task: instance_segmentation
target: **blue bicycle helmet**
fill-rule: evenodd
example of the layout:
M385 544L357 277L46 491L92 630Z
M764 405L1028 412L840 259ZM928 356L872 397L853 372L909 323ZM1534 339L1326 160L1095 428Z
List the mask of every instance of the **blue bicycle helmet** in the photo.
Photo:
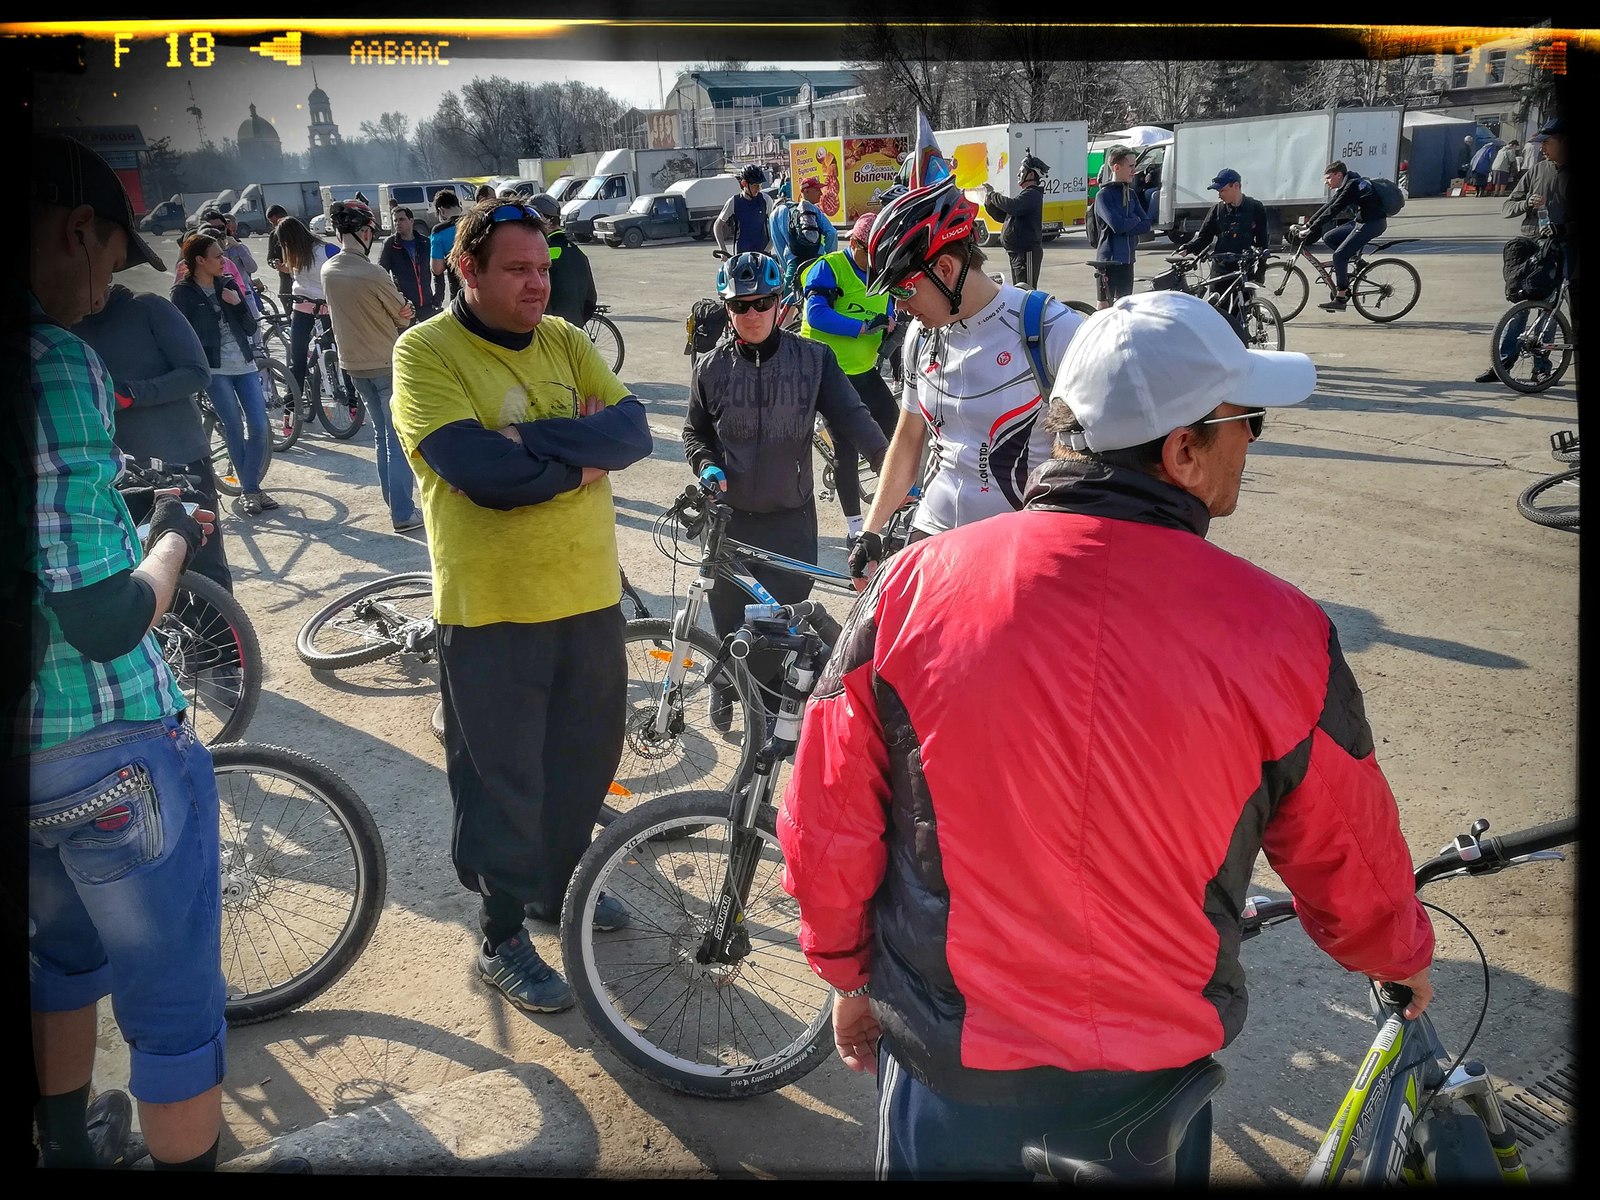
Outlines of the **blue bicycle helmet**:
M776 295L782 291L782 272L776 259L759 251L750 251L738 255L726 261L719 270L717 282L717 293L720 298L727 299Z

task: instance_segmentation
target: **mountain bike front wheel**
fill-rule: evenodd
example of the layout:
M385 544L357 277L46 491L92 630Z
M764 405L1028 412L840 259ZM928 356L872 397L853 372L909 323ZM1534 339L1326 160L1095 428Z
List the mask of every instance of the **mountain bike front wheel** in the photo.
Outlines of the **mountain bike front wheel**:
M1305 274L1296 264L1285 262L1274 262L1267 265L1256 293L1269 301L1277 308L1282 321L1287 322L1293 320L1305 308L1309 295L1309 284Z
M1097 310L1095 306L1083 301L1072 299L1062 301L1071 309L1083 316L1093 316Z
M385 577L346 592L315 613L299 631L295 649L300 659L315 670L336 670L374 662L406 650L430 658L434 644L432 575L428 572L410 572Z
M585 332L610 371L614 374L620 371L625 356L625 348L620 331L608 316L597 312L585 325Z
M231 497L239 497L242 493L242 488L232 454L225 439L222 428L213 411L207 409L204 421L204 431L208 445L218 492ZM274 440L271 435L263 440L264 454L261 470L261 482L265 480L272 458Z
M277 746L231 743L211 749L219 802L222 924L221 955L226 988L225 1017L229 1025L246 1025L270 1019L311 1001L342 977L370 941L383 906L386 888L386 858L377 826L358 794L332 770L302 754Z
M266 403L269 430L272 436L274 452L288 451L297 441L303 430L303 417L298 390L287 367L275 359L260 364L259 374Z
M1245 315L1246 340L1249 347L1255 349L1281 351L1285 348L1286 340L1283 320L1270 300L1260 297L1250 299Z
M1518 511L1528 520L1545 527L1580 532L1579 484L1580 468L1573 469L1537 481L1522 492L1517 501Z
M364 406L360 398L341 372L336 372L337 378L331 381L324 379L324 385L317 395L317 417L324 430L336 440L349 440L360 430L365 420Z
M1575 355L1575 345L1566 314L1547 301L1522 301L1508 309L1498 321L1491 337L1491 365L1500 381L1520 393L1535 394L1547 390L1563 378ZM1512 358L1507 362L1500 361L1500 346L1508 328L1515 324L1519 330Z
M1421 281L1418 272L1407 262L1398 258L1381 258L1366 262L1352 280L1350 298L1356 309L1363 317L1376 323L1389 323L1402 317L1414 307L1420 297Z
M806 1075L829 1051L832 989L812 971L799 945L799 905L782 890L783 856L775 831L775 810L763 805L753 830L740 830L729 816L729 793L698 791L658 798L619 817L596 838L577 866L565 897L561 923L562 958L580 1008L596 1035L633 1068L673 1090L711 1099L738 1099L774 1091ZM704 942L723 897L731 863L742 852L754 867L752 881L736 911L737 932L729 949L706 960ZM632 917L629 926L611 933L594 930L593 917L601 893L621 901Z

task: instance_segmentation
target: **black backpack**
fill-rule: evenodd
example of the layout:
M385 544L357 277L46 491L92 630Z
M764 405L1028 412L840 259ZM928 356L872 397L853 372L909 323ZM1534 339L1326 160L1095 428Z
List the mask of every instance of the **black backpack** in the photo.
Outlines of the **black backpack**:
M1506 300L1510 302L1548 299L1556 290L1559 283L1559 260L1556 248L1548 238L1514 237L1507 242L1503 250L1503 272Z
M706 298L695 301L691 309L691 314L686 323L685 355L698 355L710 352L729 328L729 318L723 301L718 298Z
M1090 201L1087 205L1084 224L1086 240L1091 248L1099 246L1103 230L1102 224L1097 214L1094 201Z
M1406 199L1398 184L1390 179L1371 179L1367 181L1380 200L1384 214L1390 217L1397 215L1405 205Z
M788 233L788 247L796 263L805 263L820 255L824 240L818 213L815 209L802 202L791 205L787 223Z

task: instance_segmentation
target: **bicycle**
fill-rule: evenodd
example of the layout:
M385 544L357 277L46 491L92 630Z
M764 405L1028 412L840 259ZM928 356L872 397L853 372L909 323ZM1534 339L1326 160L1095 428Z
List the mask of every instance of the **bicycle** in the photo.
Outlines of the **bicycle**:
M1407 314L1420 299L1421 281L1416 269L1400 257L1366 258L1368 251L1378 253L1418 239L1402 238L1369 244L1361 249L1349 265L1348 277L1351 303L1363 317L1376 323L1389 323ZM1331 264L1318 259L1311 251L1310 242L1286 230L1286 239L1293 249L1288 261L1268 263L1261 288L1277 307L1285 322L1291 320L1303 310L1309 294L1307 275L1294 261L1303 257L1333 298L1337 290ZM1294 225L1291 230L1305 228Z
M335 771L296 751L270 745L231 743L211 748L219 801L223 971L226 984L225 1018L231 1027L266 1021L307 1003L338 981L370 942L383 906L386 889L386 856L376 823L357 793Z
M359 431L365 420L364 406L348 376L341 369L328 308L325 302L317 302L311 338L308 343L304 386L297 390L301 406L296 417L286 411L279 449L285 449L297 439L301 429L315 419L329 435L337 440L349 440ZM290 334L291 317L267 320L261 340L267 356L289 367L291 363ZM293 371L289 370L285 372L292 381Z
M758 688L744 662L754 651L779 650L787 656L783 696L770 737L751 756L750 771L726 791L696 791L658 797L616 818L581 857L564 899L560 929L562 954L579 1007L596 1035L634 1069L675 1091L716 1100L761 1095L792 1083L818 1065L829 1051L832 988L811 971L798 942L799 908L782 890L783 860L775 829L778 767L794 755L802 711L831 650L817 629L822 610L810 601L788 607L762 603L747 607L745 624L715 654L715 670L729 666L741 698ZM593 929L595 904L603 893L623 901L633 918L616 936ZM707 504L712 541L723 518Z
M1271 301L1257 294L1261 286L1252 278L1265 256L1260 251L1250 250L1241 255L1227 255L1212 259L1221 267L1228 268L1191 283L1188 277L1204 260L1181 252L1165 257L1173 269L1152 281L1154 290L1181 290L1204 299L1228 320L1248 348L1282 351L1286 343L1283 319Z
M1537 525L1580 533L1579 490L1579 437L1568 429L1551 433L1552 458L1569 465L1567 469L1537 481L1525 489L1518 497L1517 507L1520 514Z
M1576 357L1577 347L1565 309L1570 310L1570 295L1567 274L1563 269L1555 296L1545 300L1524 300L1512 306L1501 316L1491 335L1490 351L1491 365L1497 378L1505 385L1523 394L1536 394L1551 388L1563 378ZM1515 338L1515 351L1509 361L1501 361L1499 346L1512 323L1520 323L1521 332Z
M254 626L237 600L215 581L191 569L180 574L172 603L151 628L165 660L188 703L188 721L205 744L235 741L242 735L258 707L263 675L263 660ZM121 488L133 486L192 489L196 481L186 475L166 471L160 463L146 469L129 460L113 486ZM142 543L149 535L147 523L136 530Z
M625 347L620 330L607 314L611 311L608 305L597 305L593 315L585 325L585 331L604 361L609 361L609 368L613 374L619 372L624 361Z
M1488 1007L1488 962L1475 936L1449 913L1466 932L1484 965L1485 997L1478 1025L1455 1060L1450 1061L1427 1013L1408 1020L1403 1011L1411 999L1411 990L1396 984L1371 985L1370 1006L1379 1029L1303 1180L1310 1185L1528 1182L1514 1131L1506 1120L1484 1064L1466 1058ZM1220 1064L1206 1059L1139 1118L1126 1143L1133 1156L1090 1161L1050 1151L1046 1139L1031 1139L1024 1144L1022 1163L1040 1177L1060 1182L1147 1182L1177 1149L1189 1121L1226 1077ZM1484 837L1490 823L1483 819L1413 871L1416 890L1444 878L1481 876L1533 862L1563 859L1551 848L1577 841L1575 817L1500 837ZM1248 897L1241 918L1242 941L1297 917L1293 901ZM1107 1122L1113 1129L1127 1123L1128 1114L1118 1113Z
M699 484L691 484L655 522L653 537L658 550L677 564L698 568L683 603L670 619L643 619L627 622L629 669L624 746L610 805L623 812L648 796L700 787L720 792L748 774L756 746L750 732L766 728L766 708L758 694L719 659L719 642L697 624L713 587L720 578L745 592L754 603L774 604L773 596L748 571L755 562L807 577L827 591L853 599L856 593L847 575L740 542L726 534L732 511L724 499ZM685 557L677 547L680 534L704 541L698 557ZM717 694L732 694L731 709L723 721L713 716ZM824 637L837 636L837 624L820 610L813 619L825 626Z

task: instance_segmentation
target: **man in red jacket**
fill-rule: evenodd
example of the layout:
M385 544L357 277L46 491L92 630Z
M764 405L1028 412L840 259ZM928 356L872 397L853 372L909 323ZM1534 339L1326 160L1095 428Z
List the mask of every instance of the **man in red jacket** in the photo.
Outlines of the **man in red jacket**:
M1247 1007L1238 918L1259 851L1284 880L1313 939L1346 969L1413 988L1412 1016L1429 1003L1433 931L1413 892L1410 858L1355 684L1327 615L1298 589L1205 541L1209 520L1234 512L1248 446L1261 432L1266 409L1304 401L1316 384L1306 355L1247 350L1209 304L1180 292L1127 296L1081 326L1057 372L1050 417L1057 448L1032 479L1023 508L913 545L886 562L853 612L808 711L778 829L808 961L839 993L832 1018L841 1058L880 1077L880 1177L1022 1177L1021 1144L1044 1133L1065 1153L1106 1160L1109 1115L1163 1093L1239 1034ZM1209 1168L1209 1108L1165 1173L1201 1182Z

